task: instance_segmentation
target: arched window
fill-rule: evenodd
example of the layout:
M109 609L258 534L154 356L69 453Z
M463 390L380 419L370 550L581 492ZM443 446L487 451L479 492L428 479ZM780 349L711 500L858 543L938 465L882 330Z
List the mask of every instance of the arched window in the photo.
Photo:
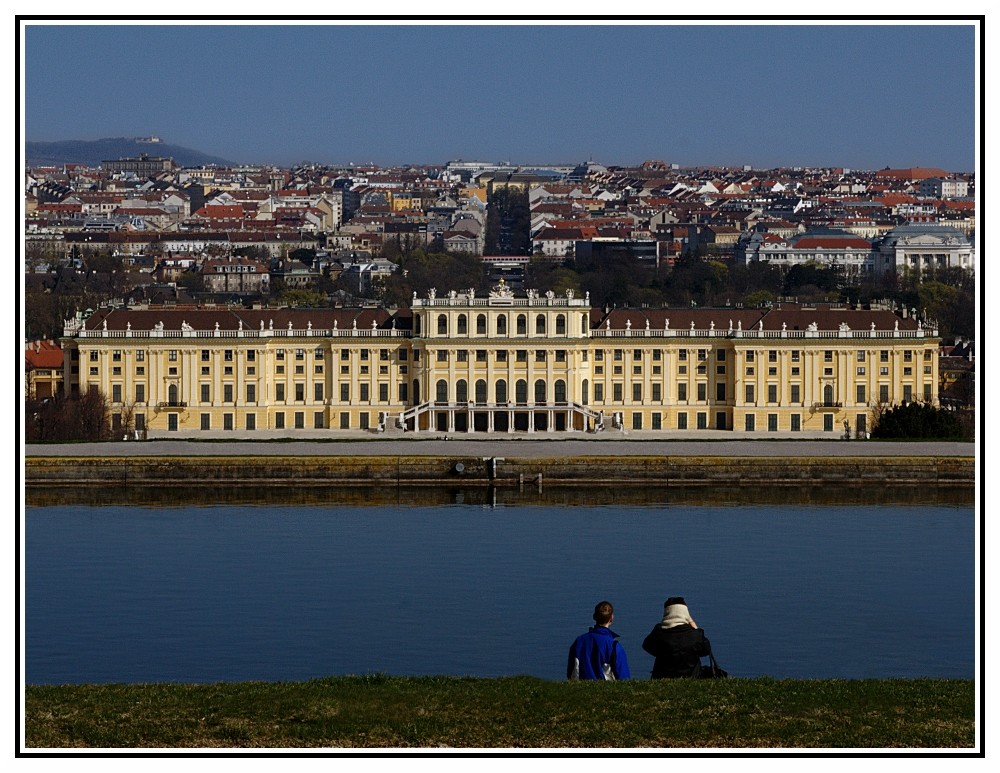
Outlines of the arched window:
M527 382L524 380L518 380L516 383L515 396L515 400L517 404L527 404Z
M566 318L564 314L559 314L556 318L556 335L566 335Z
M542 403L546 402L546 384L544 380L540 379L535 382L534 389L534 401L537 403Z
M487 389L487 385L486 381L481 379L476 381L475 386L475 402L478 404L485 404L488 402Z
M558 403L566 403L566 383L562 380L557 380L554 385L554 400Z
M421 331L421 321L422 315L415 313L413 322L415 335L420 335Z
M467 324L467 318L465 314L459 314L457 321L457 333L461 335L465 335L468 331Z
M448 383L444 380L439 380L436 385L436 401L440 403L444 403L448 402Z
M504 404L508 401L507 388L507 382L503 379L501 379L496 382L495 391L495 400L497 404Z
M824 396L824 401L827 405L831 405L834 401L834 389L832 385L828 384L824 386L823 392Z
M539 314L536 318L536 325L535 323L536 334L545 334L546 330L546 322L545 315Z
M589 405L589 382L586 378L582 381L581 392L581 398L584 405Z
M581 314L581 331L585 333L585 332L589 331L590 327L589 322L589 318L587 314Z
M447 323L447 316L444 314L439 314L437 322L437 331L439 335L446 335L448 326Z
M461 379L456 382L456 403L464 403L468 402L468 383L463 379Z
M507 335L507 320L506 315L500 314L502 315L498 315L496 322L496 331L498 335Z
M179 402L178 397L178 388L176 384L170 384L168 388L168 401L170 405L175 405Z
M526 316L522 314L517 316L516 325L516 335L525 335L527 334L526 330L527 326L526 321Z
M413 402L415 405L420 403L420 385L419 380L415 379L413 381Z
M486 316L482 314L479 314L476 319L476 335L485 335L487 332L487 323Z

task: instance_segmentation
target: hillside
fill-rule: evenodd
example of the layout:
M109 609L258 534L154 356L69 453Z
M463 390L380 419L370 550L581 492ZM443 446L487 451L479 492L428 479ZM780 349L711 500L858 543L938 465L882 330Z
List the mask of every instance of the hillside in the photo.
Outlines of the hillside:
M102 161L137 156L142 153L152 156L173 158L180 166L221 165L232 165L231 161L187 148L162 142L152 143L139 141L135 138L118 137L92 141L74 140L51 142L26 142L26 165L31 166L60 166L70 163L83 164L93 167L99 166Z

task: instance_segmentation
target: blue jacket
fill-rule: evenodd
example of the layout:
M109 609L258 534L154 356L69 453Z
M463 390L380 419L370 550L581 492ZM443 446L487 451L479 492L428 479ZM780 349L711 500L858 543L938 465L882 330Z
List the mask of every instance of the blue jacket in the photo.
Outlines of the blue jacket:
M567 670L567 679L611 680L631 678L624 647L617 641L618 635L606 627L594 626L586 633L576 639L570 649Z

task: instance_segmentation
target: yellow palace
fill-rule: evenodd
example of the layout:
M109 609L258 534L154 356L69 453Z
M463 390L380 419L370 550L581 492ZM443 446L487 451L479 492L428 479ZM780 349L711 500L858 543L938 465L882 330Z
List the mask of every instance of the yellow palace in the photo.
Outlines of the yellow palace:
M289 435L346 430L488 434L622 431L680 432L713 429L760 436L770 432L868 432L877 407L915 401L938 402L937 330L888 309L832 304L778 304L764 308L592 308L589 298L529 292L519 297L502 283L484 297L469 291L413 298L408 309L344 308L331 309L155 307L104 309L66 323L63 340L66 391L98 389L109 399L114 430L160 436L216 430L280 430Z

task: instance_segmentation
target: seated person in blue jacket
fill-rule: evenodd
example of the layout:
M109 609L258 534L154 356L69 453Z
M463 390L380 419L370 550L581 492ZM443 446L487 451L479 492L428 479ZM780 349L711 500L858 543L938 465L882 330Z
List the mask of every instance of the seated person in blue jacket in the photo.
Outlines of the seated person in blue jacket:
M631 678L624 647L617 641L619 635L611 631L609 627L614 619L612 603L603 601L596 605L593 616L595 624L588 632L577 637L570 649L567 670L567 679L602 680L616 680Z
M703 630L698 628L690 613L683 597L672 597L667 599L664 605L664 615L660 623L656 625L642 643L642 648L655 658L652 674L652 679L665 678L698 678L701 673L700 657L712 654L710 644Z

